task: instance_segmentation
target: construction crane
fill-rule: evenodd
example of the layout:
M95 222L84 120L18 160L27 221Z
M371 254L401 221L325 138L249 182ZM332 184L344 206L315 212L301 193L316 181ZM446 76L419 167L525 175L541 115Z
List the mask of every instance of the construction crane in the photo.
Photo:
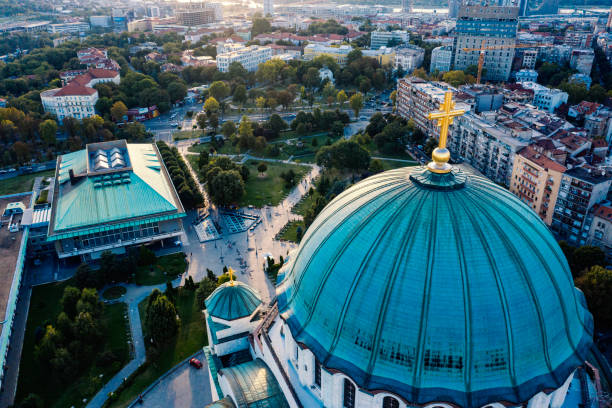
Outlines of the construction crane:
M485 47L486 39L483 39L480 48L463 48L462 50L465 52L471 52L478 51L480 52L478 62L477 78L476 85L481 83L482 70L484 62L484 58L487 51L492 50L499 50L513 48L533 48L547 46L545 45L521 44L500 45L486 46Z

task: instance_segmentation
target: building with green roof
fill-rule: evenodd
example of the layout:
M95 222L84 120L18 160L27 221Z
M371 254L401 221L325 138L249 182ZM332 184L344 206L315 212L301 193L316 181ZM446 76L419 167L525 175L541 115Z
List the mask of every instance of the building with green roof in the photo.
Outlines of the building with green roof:
M104 142L88 144L85 149L58 157L52 196L53 198L47 239L55 242L56 252L60 258L79 256L84 260L97 259L103 251L124 252L126 247L168 239L177 239L182 233L181 218L185 216L185 212L158 150L155 144L129 144L124 140Z

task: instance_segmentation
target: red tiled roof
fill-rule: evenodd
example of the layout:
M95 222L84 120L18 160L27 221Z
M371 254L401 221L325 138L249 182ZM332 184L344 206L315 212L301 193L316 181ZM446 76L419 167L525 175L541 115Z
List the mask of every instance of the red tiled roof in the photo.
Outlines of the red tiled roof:
M539 153L531 146L527 146L518 152L519 155L525 158L541 167L545 169L549 169L554 170L560 172L565 172L566 167L560 164L544 155Z
M612 207L604 205L596 205L596 209L594 211L594 215L605 219L612 220Z
M57 92L56 92L54 96L82 96L91 95L97 92L95 89L84 86L80 84L75 81L72 81L67 85L62 88Z

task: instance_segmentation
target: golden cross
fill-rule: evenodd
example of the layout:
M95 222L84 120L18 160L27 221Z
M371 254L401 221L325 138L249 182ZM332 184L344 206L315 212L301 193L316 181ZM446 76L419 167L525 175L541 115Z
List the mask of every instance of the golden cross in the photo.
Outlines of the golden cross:
M453 118L464 114L466 110L460 109L454 109L455 105L452 99L452 91L446 91L444 97L444 101L441 103L438 111L430 112L428 116L428 120L437 120L437 124L440 128L439 146L434 151L432 154L433 162L428 165L430 170L437 173L446 173L450 171L451 167L447 163L450 158L450 154L446 148L447 139L449 126L453 123Z
M229 275L230 279L230 285L233 286L234 284L235 277L234 276L234 272L233 268L229 267L228 270Z

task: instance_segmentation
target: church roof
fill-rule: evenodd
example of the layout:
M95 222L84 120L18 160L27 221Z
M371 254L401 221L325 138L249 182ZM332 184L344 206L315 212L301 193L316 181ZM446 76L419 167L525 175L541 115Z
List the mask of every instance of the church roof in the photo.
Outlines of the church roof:
M454 170L440 175L418 167L392 170L370 177L342 193L321 212L304 236L293 261L289 263L277 290L279 311L295 339L310 349L324 366L348 374L361 388L395 393L411 403L422 404L434 401L447 401L466 407L504 401L523 402L544 389L559 387L576 367L582 363L592 342L592 319L581 294L575 289L566 259L547 227L535 213L509 192L486 179Z
M220 286L205 300L206 308L209 314L214 317L226 320L233 320L249 316L253 313L262 302L259 296L250 286L238 281L227 282Z
M258 359L227 368L223 368L219 373L226 378L234 396L237 408L290 408L278 383L278 382L268 367L259 357Z

